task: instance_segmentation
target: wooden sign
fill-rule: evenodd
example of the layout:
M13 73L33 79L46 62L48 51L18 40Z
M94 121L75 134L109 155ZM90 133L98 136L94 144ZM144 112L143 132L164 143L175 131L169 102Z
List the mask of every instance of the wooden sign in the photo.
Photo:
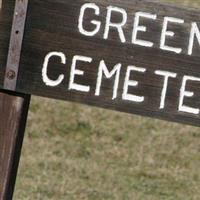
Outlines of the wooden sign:
M81 0L77 1L71 0L3 0L0 12L0 107L1 114L0 127L0 200L12 200L14 186L23 138L30 98L30 94L82 103L110 109L199 126L200 122L200 12L193 9L186 9L147 0L93 0L89 1Z
M24 93L59 99L67 100L125 112L190 124L199 126L200 122L200 14L198 10L180 8L147 0L109 0L94 0L88 1L58 0L30 0L28 7L27 18L24 35L16 91ZM2 74L5 69L1 70L1 87L5 89ZM11 4L14 0L8 0Z

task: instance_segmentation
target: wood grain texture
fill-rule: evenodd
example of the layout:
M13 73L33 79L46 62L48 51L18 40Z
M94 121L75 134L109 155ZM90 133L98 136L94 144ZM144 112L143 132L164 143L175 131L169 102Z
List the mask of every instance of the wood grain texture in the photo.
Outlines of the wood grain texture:
M91 24L91 19L100 20L102 25L99 32L93 37L87 37L81 34L78 30L78 20L81 6L88 1L83 0L30 0L29 5L24 38L17 87L17 91L30 94L52 98L72 101L124 112L131 113L199 126L200 116L178 111L179 98L183 75L200 77L200 48L196 40L194 50L192 56L187 55L187 50L191 26L191 22L197 22L200 26L200 12L197 10L181 8L146 0L93 0L89 1L99 6L100 10L100 16L94 16L94 12L89 12L85 18L84 25L88 30L92 30L95 26ZM123 28L126 39L126 43L121 43L116 29L112 29L107 40L103 39L107 7L111 5L122 8L127 11L128 19L126 24ZM106 63L110 71L118 62L122 64L118 94L116 99L112 100L113 87L114 79L109 80L103 79L102 84L101 93L99 97L94 96L96 85L99 62L103 59ZM128 65L146 68L147 72L145 75L137 73L133 74L130 78L139 81L138 87L130 87L129 93L144 96L146 100L142 103L136 103L122 100L122 94L125 75ZM135 13L139 11L147 12L158 15L155 21L145 19L141 20L141 25L147 26L147 33L139 33L139 38L153 42L154 48L147 48L132 44L131 39ZM81 55L90 57L94 60L89 64L79 63L77 67L85 72L84 76L76 76L75 81L80 84L87 85L91 87L90 93L68 90L72 59L74 55ZM160 38L164 16L174 17L184 19L185 23L181 25L173 24L169 25L169 29L175 32L174 38L166 40L168 45L183 48L182 54L176 54L172 52L164 51L160 49ZM61 64L59 59L52 59L48 69L48 76L55 81L60 73L65 75L64 81L58 87L50 87L45 85L42 79L42 68L45 56L52 51L62 52L66 55L67 61L66 65ZM163 83L163 78L155 75L155 70L163 70L177 73L177 78L170 80L167 93L165 109L159 110L160 99ZM195 95L191 98L185 98L184 103L191 107L200 108L200 84L197 82L189 82L187 85L187 91L193 91ZM113 15L112 20L118 22L122 19L119 15Z
M11 200L12 198L15 182L17 171L20 155L23 140L26 121L29 104L30 99L30 95L24 95L13 93L7 93L1 90L0 93L0 200Z

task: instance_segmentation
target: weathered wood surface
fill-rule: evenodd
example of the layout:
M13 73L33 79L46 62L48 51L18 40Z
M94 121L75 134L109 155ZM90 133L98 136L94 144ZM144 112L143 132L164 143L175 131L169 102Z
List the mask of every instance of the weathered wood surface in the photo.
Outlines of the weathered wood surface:
M17 171L20 155L23 140L26 121L29 104L30 99L30 95L24 95L13 93L7 93L1 90L0 93L0 200L11 200L12 198L15 182Z
M96 14L94 10L88 9L83 20L83 26L88 31L94 30L96 26L92 21L100 22L101 26L97 34L91 37L81 34L78 28L78 23L81 7L87 2L84 0L61 0L57 1L53 0L30 0L26 25L17 87L17 91L41 96L72 101L120 111L195 125L199 126L200 119L200 115L189 112L182 112L179 110L180 98L180 91L183 86L183 76L188 75L194 77L200 77L200 45L195 37L192 55L188 55L189 40L192 22L196 22L200 28L200 12L197 10L180 8L168 5L157 3L147 0L91 0L90 3L95 3L99 9ZM125 10L127 14L127 22L123 27L123 31L126 42L122 43L116 28L111 28L107 39L104 39L107 10L108 6L118 7ZM121 63L122 67L120 72L119 85L117 92L117 97L112 100L113 94L113 85L116 78L107 79L103 75L101 90L99 96L95 96L98 75L99 61L104 60L110 72L116 64ZM90 86L90 92L83 92L72 89L69 89L69 84L72 60L75 55L80 55L90 57L94 60L90 63L78 62L77 69L84 71L84 75L76 75L74 82L86 86ZM145 73L132 72L130 79L138 81L138 87L129 86L128 93L144 97L144 101L140 103L137 102L124 100L122 96L126 72L129 65L147 69ZM152 42L154 46L150 48L139 45L133 44L132 38L134 18L137 11L145 12L156 15L156 20L144 18L140 18L140 26L146 26L146 32L138 31L138 39L144 40ZM53 57L49 62L47 75L52 80L56 80L60 74L64 74L64 80L57 87L52 87L45 84L42 77L42 70L45 56L52 51L61 52L66 56L66 64L61 64L61 58L57 57ZM174 36L166 36L166 45L182 49L181 54L160 49L160 41L163 28L163 21L166 16L184 20L184 23L169 23L168 30L175 33ZM200 109L200 85L199 81L188 81L185 90L194 92L193 97L184 97L184 105L193 108ZM176 73L176 78L170 78L167 89L164 109L160 109L160 102L164 78L155 74L155 70L161 70ZM112 23L118 23L122 22L122 16L118 13L113 12L111 19ZM13 0L7 0L8 4L12 4Z

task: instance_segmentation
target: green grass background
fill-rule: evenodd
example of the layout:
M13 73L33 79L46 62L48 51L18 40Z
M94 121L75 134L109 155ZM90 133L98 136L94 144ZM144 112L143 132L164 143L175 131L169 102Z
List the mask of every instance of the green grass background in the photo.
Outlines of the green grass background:
M115 112L90 107L76 104L33 97L29 114L28 123L22 154L14 199L18 200L200 200L200 129L193 127L171 123ZM174 1L164 0L168 2L181 4L197 7L200 2L199 0L182 0Z

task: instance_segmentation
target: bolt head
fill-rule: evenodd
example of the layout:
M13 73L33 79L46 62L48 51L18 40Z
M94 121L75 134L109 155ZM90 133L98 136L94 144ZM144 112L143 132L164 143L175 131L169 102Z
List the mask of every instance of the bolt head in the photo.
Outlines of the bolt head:
M9 70L6 75L9 80L13 80L16 76L16 75L15 71L11 70Z

